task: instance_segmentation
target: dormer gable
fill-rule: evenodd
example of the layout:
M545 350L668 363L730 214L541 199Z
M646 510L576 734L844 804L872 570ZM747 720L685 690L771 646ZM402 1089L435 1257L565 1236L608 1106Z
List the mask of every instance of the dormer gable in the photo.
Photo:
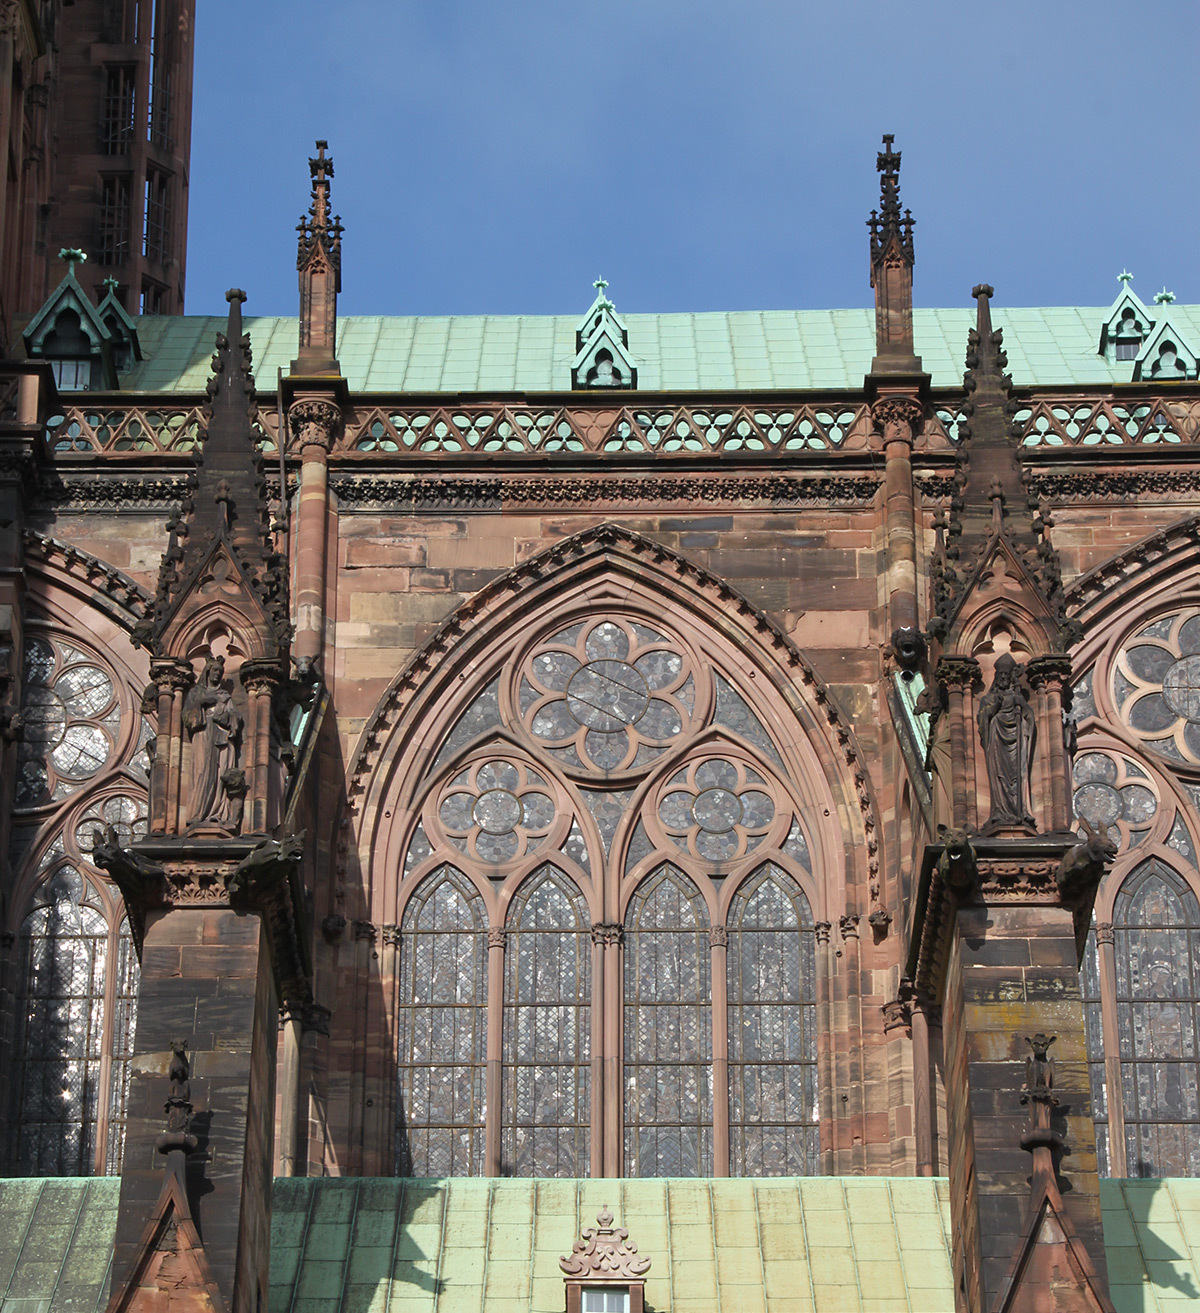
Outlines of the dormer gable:
M1150 311L1133 290L1131 286L1132 275L1124 272L1118 277L1122 287L1100 331L1099 354L1114 362L1135 360L1143 344L1155 325L1156 315Z
M1195 350L1182 333L1165 304L1158 308L1160 312L1158 322L1142 344L1134 363L1133 377L1134 381L1167 382L1178 382L1197 379L1199 361Z
M594 284L598 292L594 302L576 328L576 354L571 367L571 385L573 389L601 388L614 389L632 389L637 387L637 367L628 350L628 331L622 319L616 314L614 305L606 296L607 282L600 277Z
M110 336L114 368L118 374L128 369L132 362L143 358L136 322L128 313L117 295L119 284L115 278L110 277L105 280L106 295L97 307L97 314Z
M22 334L27 356L50 361L58 388L64 392L116 388L117 380L112 354L112 334L74 275L75 264L87 258L79 249L64 249L59 256L68 263L68 272L27 326Z

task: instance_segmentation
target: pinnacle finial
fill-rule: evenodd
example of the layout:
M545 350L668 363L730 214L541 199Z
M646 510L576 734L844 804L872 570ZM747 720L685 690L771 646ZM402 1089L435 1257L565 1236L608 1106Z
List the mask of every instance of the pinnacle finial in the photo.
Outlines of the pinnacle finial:
M1160 305L1164 304L1168 305L1172 303L1176 300L1176 296L1164 286L1162 290L1154 295L1154 303Z
M1132 280L1134 276L1131 272L1124 269L1118 274L1118 280L1122 285L1123 287L1128 285Z
M84 263L88 259L86 252L80 248L64 248L60 250L58 258L68 263L69 267L69 274L74 276L75 266L78 263Z
M901 152L893 150L894 134L889 133L882 136L883 149L877 153L877 170L881 177L881 196L879 209L872 211L868 224L871 235L871 257L873 266L877 265L889 247L898 243L901 252L911 266L914 261L912 233L914 221L909 211L901 212L899 197L899 176Z
M110 275L103 280L102 286L115 295L119 285L119 280L114 276Z
M614 303L606 296L606 290L609 284L602 276L593 281L593 287L597 290L599 302L602 308L609 309L615 309Z
M329 144L324 140L316 140L317 156L308 158L312 182L309 212L301 218L297 230L299 234L298 268L302 268L316 250L320 249L340 275L340 242L343 229L339 216L330 217L331 181L334 176L333 158L325 153Z

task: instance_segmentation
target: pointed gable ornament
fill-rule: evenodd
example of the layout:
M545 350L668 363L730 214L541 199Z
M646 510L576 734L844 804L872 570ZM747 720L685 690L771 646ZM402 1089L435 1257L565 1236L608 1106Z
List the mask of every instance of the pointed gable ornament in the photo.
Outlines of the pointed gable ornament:
M627 1229L615 1226L613 1216L606 1205L597 1216L597 1226L582 1229L581 1239L574 1243L571 1255L560 1257L560 1267L564 1274L567 1313L582 1313L584 1292L601 1290L623 1292L628 1295L627 1313L643 1313L645 1277L651 1266L651 1258L638 1254L637 1244L629 1242Z
M331 183L334 175L333 158L326 155L328 142L319 139L316 143L317 155L309 159L311 182L310 208L296 228L299 233L297 263L300 299L298 355L290 367L293 375L340 375L340 367L336 358L337 297L341 289L341 247L343 228L340 216L331 215Z
M1124 270L1118 277L1121 288L1101 328L1098 353L1115 362L1135 360L1143 343L1155 325L1157 314L1149 310L1131 287L1133 275Z
M46 359L59 363L55 378L63 388L91 389L116 388L117 380L112 352L112 336L101 315L75 277L75 265L87 260L85 252L77 248L64 248L58 255L68 266L67 273L23 330L22 336L28 357ZM70 371L70 378L62 372L62 363L79 362Z
M871 369L872 374L920 374L922 366L914 348L912 310L912 281L915 258L913 235L914 220L909 210L901 210L899 198L899 176L901 153L893 149L894 134L885 134L882 139L883 148L877 155L877 170L880 175L881 194L879 210L872 210L867 222L870 233L870 283L875 293L876 353Z
M637 385L637 367L628 349L628 333L625 323L616 313L614 304L606 295L608 283L601 277L593 283L598 295L576 329L576 354L571 367L571 385L574 390L594 388L617 389L635 389Z
M1066 1212L1055 1165L1064 1148L1064 1139L1051 1125L1051 1111L1059 1102L1053 1092L1054 1062L1048 1051L1057 1038L1040 1032L1026 1039L1032 1054L1027 1060L1027 1082L1020 1100L1030 1108L1030 1127L1021 1140L1021 1148L1031 1154L1030 1197L1018 1245L996 1306L997 1313L1016 1313L1020 1310L1048 1308L1077 1310L1089 1313L1115 1313L1111 1298Z
M198 1148L198 1139L188 1130L193 1109L190 1097L190 1069L186 1041L174 1041L167 1073L171 1090L166 1104L167 1130L157 1138L156 1150L167 1158L163 1186L140 1239L138 1256L128 1278L111 1296L106 1313L224 1313L225 1303L209 1265L204 1245L192 1216L188 1197L186 1164L188 1156Z
M1170 305L1174 298L1168 301L1161 292L1155 296L1157 320L1141 345L1134 362L1133 379L1137 381L1160 383L1176 383L1197 379L1200 360L1196 350L1185 336L1171 314Z

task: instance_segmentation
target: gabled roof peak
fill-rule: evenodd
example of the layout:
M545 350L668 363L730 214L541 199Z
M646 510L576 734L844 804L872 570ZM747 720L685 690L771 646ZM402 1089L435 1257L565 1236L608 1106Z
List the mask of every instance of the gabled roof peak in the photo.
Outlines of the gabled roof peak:
M573 389L594 388L635 388L637 384L637 367L628 350L628 330L623 320L617 315L614 304L607 296L608 282L600 276L593 284L597 294L591 306L576 328L576 354L571 367L571 385Z

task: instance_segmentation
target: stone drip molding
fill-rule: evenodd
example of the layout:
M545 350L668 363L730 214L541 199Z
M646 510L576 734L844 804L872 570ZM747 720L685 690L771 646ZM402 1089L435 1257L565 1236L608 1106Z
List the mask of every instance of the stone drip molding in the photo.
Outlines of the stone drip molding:
M107 600L120 622L128 629L144 618L152 599L150 593L130 577L97 557L78 548L37 532L27 530L24 535L24 547L28 563L40 562L61 571L86 587L89 592Z
M386 734L396 726L430 676L438 670L466 637L477 634L505 605L530 586L555 578L568 565L611 549L630 560L644 562L689 584L717 609L736 616L813 697L818 715L830 726L833 742L852 778L863 824L871 886L879 881L879 836L878 813L865 762L848 719L844 718L829 689L799 650L767 615L726 582L667 547L610 522L583 531L536 554L482 589L454 612L417 651L383 695L363 728L352 755L347 783L347 812L357 817L361 799L378 760ZM345 871L354 824L343 826L339 842L338 871Z

